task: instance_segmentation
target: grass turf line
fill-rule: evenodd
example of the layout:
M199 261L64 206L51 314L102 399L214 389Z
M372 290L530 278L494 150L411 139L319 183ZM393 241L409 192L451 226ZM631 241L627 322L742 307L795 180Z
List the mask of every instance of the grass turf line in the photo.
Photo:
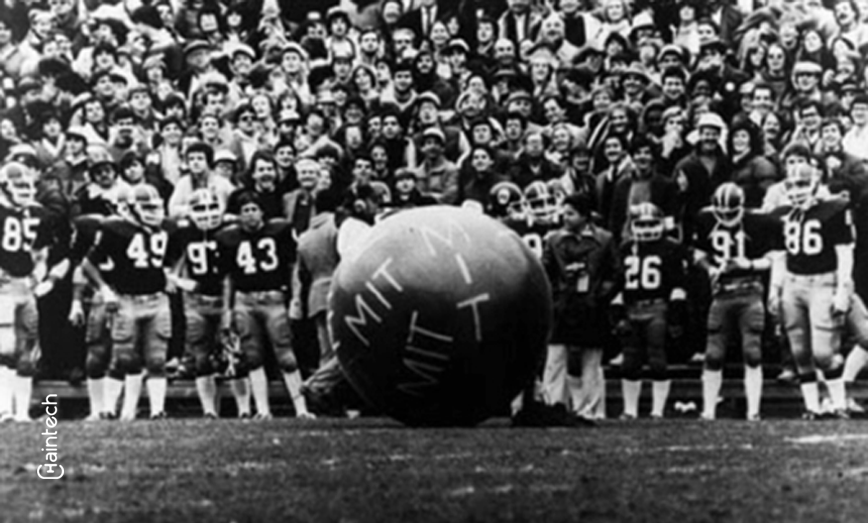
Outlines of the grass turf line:
M731 419L708 423L687 420L623 422L609 421L594 430L509 429L501 419L478 429L406 429L389 420L367 418L356 420L317 420L309 423L287 418L258 424L235 421L206 422L196 419L125 424L65 422L58 425L61 464L66 468L66 478L54 482L38 480L34 468L43 462L41 424L7 424L0 427L0 521L326 521L358 522L407 521L812 521L864 521L868 508L868 421L826 422L772 421L753 424Z

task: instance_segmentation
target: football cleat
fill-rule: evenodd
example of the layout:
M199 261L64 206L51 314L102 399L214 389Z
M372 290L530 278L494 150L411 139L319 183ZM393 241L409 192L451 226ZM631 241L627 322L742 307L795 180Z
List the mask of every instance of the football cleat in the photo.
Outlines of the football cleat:
M726 182L719 186L712 196L712 211L715 217L720 224L726 227L734 227L740 223L744 214L744 209L745 197L743 189L733 182Z
M624 412L619 416L619 420L624 421L632 421L637 419L637 416L635 415Z
M852 397L847 399L847 410L852 414L862 415L866 413L866 409L861 405Z
M215 229L221 225L223 217L223 206L220 199L215 192L206 188L195 190L190 197L189 204L190 211L189 212L190 218L197 227L201 230L211 230Z
M165 411L162 411L151 414L149 419L152 420L164 420L168 418L167 414Z
M270 413L257 413L253 418L253 420L258 421L268 421L273 420L273 415Z
M657 206L649 202L630 206L629 215L630 231L633 240L640 242L652 242L662 238L665 230L665 225L662 213Z

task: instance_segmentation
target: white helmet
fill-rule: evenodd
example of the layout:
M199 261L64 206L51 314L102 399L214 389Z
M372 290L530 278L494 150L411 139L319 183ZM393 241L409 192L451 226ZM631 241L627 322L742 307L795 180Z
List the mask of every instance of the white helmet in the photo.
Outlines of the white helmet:
M36 188L33 174L29 168L23 164L18 162L9 162L0 169L0 189L6 196L11 203L16 206L22 207L34 204L36 200Z
M154 186L147 184L141 184L132 187L128 197L128 207L133 217L139 222L144 225L154 228L161 226L165 217L164 203L157 190Z
M191 195L189 203L190 209L190 218L200 230L211 230L221 226L224 209L221 201L217 194L211 190L203 188L195 191Z
M715 217L720 224L727 227L732 227L740 223L744 213L745 194L742 188L733 182L726 182L719 186L712 196L712 211Z
M658 240L663 237L665 226L662 213L658 207L652 203L648 202L644 202L630 207L629 213L630 217L630 232L633 239L640 242L650 242Z
M802 164L794 167L788 170L785 182L786 193L792 205L797 208L806 209L811 207L816 200L816 194L820 185L821 173L818 169L809 164Z

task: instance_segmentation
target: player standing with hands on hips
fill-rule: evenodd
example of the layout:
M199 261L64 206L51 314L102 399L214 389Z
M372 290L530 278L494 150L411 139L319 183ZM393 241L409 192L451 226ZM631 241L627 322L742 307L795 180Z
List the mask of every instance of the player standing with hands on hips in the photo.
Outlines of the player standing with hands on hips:
M273 349L287 388L294 405L297 417L309 419L315 417L308 411L305 399L301 392L302 380L293 350L287 305L296 249L291 223L283 219L264 220L262 205L254 191L246 191L237 197L239 213L238 223L219 232L216 237L223 281L223 308L221 329L237 331L249 374L252 391L257 410L256 419L267 420L272 418L268 394L268 383L264 365L264 351L266 336Z

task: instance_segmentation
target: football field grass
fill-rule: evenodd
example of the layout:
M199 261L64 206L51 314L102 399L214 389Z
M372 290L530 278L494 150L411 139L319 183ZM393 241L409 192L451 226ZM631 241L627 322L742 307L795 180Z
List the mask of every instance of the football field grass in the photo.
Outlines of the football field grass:
M692 420L605 422L592 429L512 429L506 420L496 420L476 429L409 429L385 418L364 418L353 420L278 420L263 422L185 419L135 423L62 421L57 427L64 477L56 481L39 480L35 469L43 462L44 424L0 424L0 521L113 521L222 522L295 521L360 522L468 521L597 522L628 521L669 522L868 522L868 421L764 421L756 424L732 419L711 423Z

